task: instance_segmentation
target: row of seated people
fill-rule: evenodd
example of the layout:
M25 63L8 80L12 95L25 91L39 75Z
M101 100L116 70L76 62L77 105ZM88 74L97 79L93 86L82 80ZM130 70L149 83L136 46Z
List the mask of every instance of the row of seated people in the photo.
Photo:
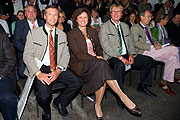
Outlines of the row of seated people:
M141 12L146 9L149 10L155 14L156 17L159 13L160 15L165 13L168 14L169 18L171 19L173 15L173 11L177 12L180 5L179 3L175 9L174 3L176 3L172 0L163 1L161 0L157 0L158 4L154 4L154 10L152 9L152 5L147 1L149 0L67 0L65 1L55 0L13 0L13 1L9 0L4 1L0 2L0 7L2 8L0 11L1 15L0 16L0 24L2 24L7 33L13 35L13 29L15 24L13 22L13 25L11 29L11 24L15 19L15 15L18 19L18 10L22 11L25 6L29 4L30 4L34 5L37 10L37 17L43 19L43 12L46 6L49 5L55 5L60 9L64 11L68 19L72 18L72 12L78 8L85 7L91 11L92 9L96 9L102 21L105 22L109 19L109 12L108 12L111 5L115 3L121 4L123 7L123 15L121 19L121 21L127 20L129 15L133 11L137 13L137 14ZM5 19L9 23L5 23ZM9 32L12 28L12 34L11 31ZM9 29L8 31L8 26L9 25Z
M51 119L50 105L52 98L52 88L55 83L61 82L67 86L63 92L58 97L54 99L53 103L62 115L66 116L68 113L66 107L74 98L79 91L84 94L95 92L96 96L96 101L95 108L97 119L103 119L103 114L101 110L101 102L105 89L106 83L110 86L117 95L117 99L119 104L127 108L129 112L135 115L142 115L141 111L123 92L123 86L125 66L140 67L141 68L141 76L137 91L142 92L149 96L156 97L156 95L150 91L147 87L152 85L152 59L165 62L165 70L164 80L171 82L174 82L174 72L179 66L178 50L174 47L166 47L161 49L161 45L152 37L151 32L147 25L148 25L152 17L151 13L148 10L140 14L141 22L133 26L130 31L128 26L122 22L119 22L122 16L123 6L115 4L111 6L110 11L111 19L102 25L99 34L99 39L98 36L97 31L89 27L87 27L89 24L90 15L87 9L83 8L78 9L74 12L72 21L75 28L67 33L67 39L65 33L55 27L59 14L57 9L53 6L49 6L46 8L44 17L46 21L45 25L41 24L40 20L36 20L36 11L34 7L30 5L26 7L27 20L19 21L16 23L14 45L16 49L20 48L22 56L19 58L23 58L27 69L24 74L32 76L36 76L34 80L36 96L40 106L44 110L42 116L43 119ZM167 84L167 82L161 82L161 85L169 94L174 95L174 94ZM32 29L34 25L27 21L30 20L35 21L35 25L36 29ZM159 53L155 55L165 56L166 58L162 58L154 55L155 51ZM147 26L147 30L145 31L143 26ZM116 72L112 73L111 67ZM71 70L67 67L69 63ZM68 46L70 50L70 56L68 50ZM54 40L56 44L51 43ZM164 54L168 52L167 56ZM170 69L172 70L168 71L165 71Z

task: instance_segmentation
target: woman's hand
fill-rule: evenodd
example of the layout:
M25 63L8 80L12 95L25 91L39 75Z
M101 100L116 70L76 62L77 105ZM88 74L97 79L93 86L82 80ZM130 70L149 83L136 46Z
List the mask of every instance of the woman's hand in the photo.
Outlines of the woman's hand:
M101 56L96 56L96 58L100 59L104 59L103 60L105 59Z

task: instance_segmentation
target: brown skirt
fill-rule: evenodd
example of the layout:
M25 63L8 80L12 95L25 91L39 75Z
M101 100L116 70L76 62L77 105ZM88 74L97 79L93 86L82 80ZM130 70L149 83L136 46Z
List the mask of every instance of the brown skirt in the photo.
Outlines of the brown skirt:
M81 93L84 94L88 94L92 93L96 91L103 86L105 81L108 80L115 80L114 74L113 74L112 70L109 65L105 60L99 59L90 59L92 60L87 60L84 65L83 72L81 77L83 80L83 86L81 90Z

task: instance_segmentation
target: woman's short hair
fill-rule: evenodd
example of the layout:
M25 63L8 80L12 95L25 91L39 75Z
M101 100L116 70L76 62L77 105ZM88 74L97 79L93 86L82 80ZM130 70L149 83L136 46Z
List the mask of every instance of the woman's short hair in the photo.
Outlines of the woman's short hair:
M166 14L161 14L163 15L158 15L157 19L156 17L156 22L159 23L160 21L165 19L168 15Z
M64 11L63 12L60 8L58 11L59 15L61 13L64 15L64 19L66 19L66 17Z
M98 13L96 17L97 20L99 17L98 9L96 8L92 8L91 13L92 16L92 11L96 12L97 13Z
M17 22L19 19L17 16L19 13L23 13L23 14L25 18L24 11L22 10L20 10L17 12L16 19Z
M78 25L77 21L77 17L83 13L83 12L87 13L88 17L88 22L87 26L89 26L91 21L91 15L88 9L86 8L77 8L79 9L75 10L72 16L72 21L74 26L77 27Z
M123 11L123 6L119 4L116 4L116 3L112 5L109 10L111 15L112 11L113 6L114 7L119 8Z

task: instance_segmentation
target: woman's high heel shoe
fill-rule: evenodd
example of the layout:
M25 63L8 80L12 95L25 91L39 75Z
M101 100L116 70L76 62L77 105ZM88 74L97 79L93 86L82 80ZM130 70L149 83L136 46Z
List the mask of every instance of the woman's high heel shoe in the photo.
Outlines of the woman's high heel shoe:
M97 120L103 120L103 116L101 117L99 117L96 115Z
M142 112L140 108L136 106L132 109L127 108L128 112L133 115L140 117L142 114Z
M103 115L102 117L98 117L96 113L95 105L94 104L94 108L97 120L103 120Z

